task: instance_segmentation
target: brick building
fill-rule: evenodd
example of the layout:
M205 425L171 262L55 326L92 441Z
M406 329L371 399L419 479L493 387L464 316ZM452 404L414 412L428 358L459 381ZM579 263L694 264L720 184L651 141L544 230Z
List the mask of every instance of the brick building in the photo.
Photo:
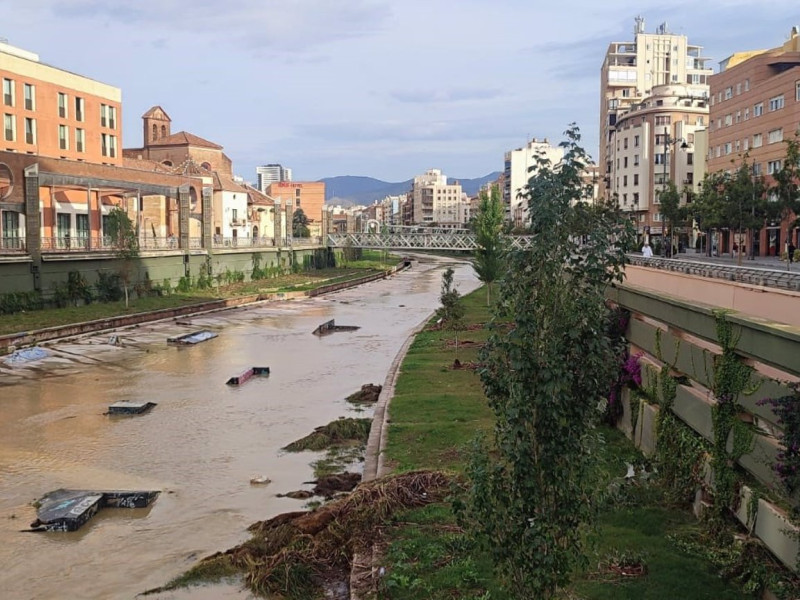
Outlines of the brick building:
M764 176L768 184L772 183L771 175L781 169L786 152L785 140L792 138L800 127L800 32L794 27L787 42L775 49L736 53L722 62L720 72L711 77L711 101L707 160L709 173L732 170L739 167L746 154L756 176ZM798 247L798 229L790 230L788 221L767 223L757 239L750 241L744 236L743 243L747 249L754 243L755 254L761 256L776 256L782 253L789 235L793 236L794 245ZM731 236L723 236L720 251L727 252L732 245Z
M285 181L283 182L276 182L269 185L266 193L275 201L276 206L291 207L291 213L301 208L309 221L309 229L312 237L322 236L322 224L325 199L325 182L307 182ZM287 214L287 218L291 219L291 214Z

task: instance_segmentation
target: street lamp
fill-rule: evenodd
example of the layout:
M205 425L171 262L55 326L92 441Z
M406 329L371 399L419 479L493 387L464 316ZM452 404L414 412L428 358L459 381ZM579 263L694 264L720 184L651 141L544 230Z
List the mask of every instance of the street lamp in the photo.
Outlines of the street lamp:
M688 142L683 138L673 138L668 131L663 134L663 144L664 148L663 163L662 193L666 189L668 178L669 148L680 143L680 147L683 151L689 148ZM672 230L670 229L669 247L670 249L669 256L672 256ZM666 253L666 242L662 246L662 256ZM666 237L664 234L665 225L662 225L662 238L666 241Z

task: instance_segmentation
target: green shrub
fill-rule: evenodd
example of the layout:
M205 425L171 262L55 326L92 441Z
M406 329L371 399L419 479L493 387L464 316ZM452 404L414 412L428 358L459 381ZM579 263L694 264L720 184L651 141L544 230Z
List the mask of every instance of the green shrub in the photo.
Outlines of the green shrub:
M113 302L121 300L124 295L121 278L119 274L115 272L98 271L98 280L95 286L97 293L97 300L101 302Z
M37 291L29 292L13 292L0 295L0 314L12 314L29 311L40 310L44 307L44 302L41 293Z

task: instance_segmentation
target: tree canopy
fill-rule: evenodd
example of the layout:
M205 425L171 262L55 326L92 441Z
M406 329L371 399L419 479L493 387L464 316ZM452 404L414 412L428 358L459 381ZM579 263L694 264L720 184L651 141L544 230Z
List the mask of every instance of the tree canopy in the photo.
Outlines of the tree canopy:
M302 209L303 208L298 208L293 212L292 223L292 233L293 237L304 238L310 237L310 231L308 226L309 220Z
M473 267L480 281L486 284L487 294L487 306L491 301L491 291L493 283L500 277L504 269L504 264L502 236L504 221L504 208L498 186L492 186L490 194L481 190L479 207L472 224L476 236L478 247L475 253Z

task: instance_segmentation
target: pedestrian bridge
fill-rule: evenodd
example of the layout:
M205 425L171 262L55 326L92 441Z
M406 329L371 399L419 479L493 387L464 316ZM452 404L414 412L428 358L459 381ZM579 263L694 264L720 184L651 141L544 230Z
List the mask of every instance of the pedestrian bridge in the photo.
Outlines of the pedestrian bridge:
M335 233L327 235L328 247L347 247L377 249L406 250L455 250L470 251L478 248L476 235L468 230L420 228L398 228L391 231L381 232L346 233ZM533 242L533 236L505 236L509 248L523 250L529 248Z

